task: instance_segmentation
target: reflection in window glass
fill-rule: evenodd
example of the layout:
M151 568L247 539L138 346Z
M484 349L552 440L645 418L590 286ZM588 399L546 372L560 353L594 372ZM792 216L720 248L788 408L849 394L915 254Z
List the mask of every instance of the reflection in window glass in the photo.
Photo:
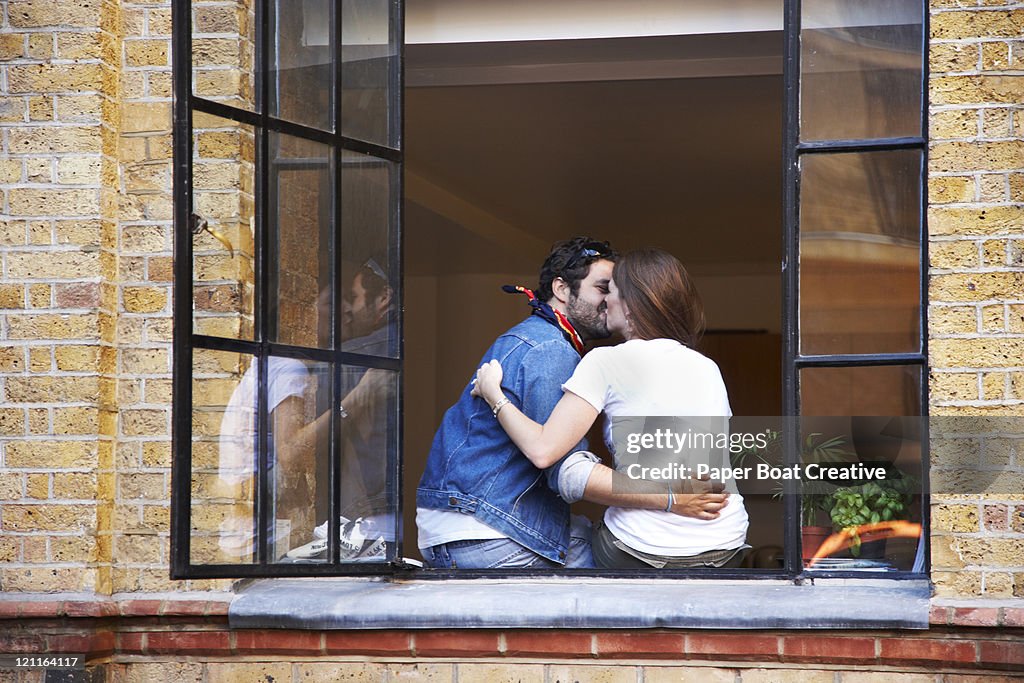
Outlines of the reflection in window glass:
M800 139L804 141L914 136L922 135L922 7L918 0L804 0L801 12L801 66Z
M191 4L192 30L192 90L195 95L247 110L256 109L254 65L256 51L255 18L256 1L252 0L193 0Z
M256 482L254 464L257 442L257 365L252 355L195 348L193 352L192 392L193 396L192 426L191 521L191 562L198 564L233 564L254 562L256 554L254 509Z
M318 528L318 524L327 518L329 479L328 461L330 450L329 438L332 416L330 364L271 356L268 360L268 408L271 418L268 424L270 452L268 460L270 469L273 528L270 535L271 559L283 562L299 561L327 561L326 528Z
M898 352L920 351L920 151L902 151L804 155L800 162L800 352L805 355Z
M195 111L193 119L193 210L192 220L193 258L193 329L195 333L234 339L253 339L255 263L254 232L255 220L254 189L255 133L251 126Z
M801 416L836 416L869 415L912 416L921 415L920 390L921 367L917 366L885 366L837 368L811 368L800 370L800 396Z
M271 206L272 224L268 227L272 243L271 274L272 306L270 340L292 345L319 348L330 348L333 336L333 295L335 239L333 226L332 165L330 150L326 145L286 135L270 133L271 170L269 182L273 199Z
M342 135L393 148L399 147L397 120L398 108L392 101L398 98L397 79L398 44L394 41L390 15L394 4L392 0L348 0L339 4L343 11L341 51L342 85Z
M346 151L342 155L341 183L342 219L342 334L341 351L387 357L398 357L398 303L399 281L394 250L390 247L397 241L393 183L395 176L395 164L369 155Z
M270 41L271 63L269 108L271 116L325 130L333 129L334 76L331 58L333 51L333 17L329 0L273 0L270 4L274 38Z
M341 471L342 561L384 560L385 544L396 541L397 488L394 478L398 439L398 373L387 370L347 365L341 367L341 406L343 417L341 424Z

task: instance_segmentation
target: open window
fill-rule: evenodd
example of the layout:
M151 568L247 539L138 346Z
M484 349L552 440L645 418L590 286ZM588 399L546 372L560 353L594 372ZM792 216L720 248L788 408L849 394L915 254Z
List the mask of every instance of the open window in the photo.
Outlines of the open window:
M321 575L406 572L405 557L416 558L415 490L435 428L492 339L528 313L520 298L502 295L500 284L533 284L550 243L577 233L611 240L619 250L655 244L675 253L694 274L707 307L709 326L702 351L720 363L736 416L812 416L820 421L783 430L778 465L800 464L807 439L841 438L841 447L863 460L853 436L859 429L900 441L891 463L907 475L906 521L923 523L921 434L898 419L919 416L926 408L923 217L925 2L750 1L740 13L718 3L659 3L660 16L640 16L626 3L612 14L541 0L502 4L411 0L242 0L232 3L175 0L175 239L176 251L173 572L176 577ZM752 522L748 540L757 552L739 576L797 577L806 570L800 544L808 492L782 481L741 484ZM894 540L876 567L888 576L920 575L924 537Z

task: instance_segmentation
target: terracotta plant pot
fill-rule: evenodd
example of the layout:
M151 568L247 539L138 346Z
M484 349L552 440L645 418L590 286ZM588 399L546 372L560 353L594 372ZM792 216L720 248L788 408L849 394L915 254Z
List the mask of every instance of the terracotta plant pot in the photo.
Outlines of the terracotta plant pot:
M806 562L813 558L815 554L825 539L829 537L833 532L831 527L825 526L802 526L802 559Z

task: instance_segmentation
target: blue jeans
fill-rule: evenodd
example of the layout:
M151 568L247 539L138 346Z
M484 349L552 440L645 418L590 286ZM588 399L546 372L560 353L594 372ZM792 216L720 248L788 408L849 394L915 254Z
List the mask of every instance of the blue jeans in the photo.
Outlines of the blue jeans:
M435 568L462 569L518 568L557 569L564 567L549 560L508 538L456 541L421 549L427 566ZM590 543L590 521L580 515L571 515L570 540L564 568L591 568L595 566Z

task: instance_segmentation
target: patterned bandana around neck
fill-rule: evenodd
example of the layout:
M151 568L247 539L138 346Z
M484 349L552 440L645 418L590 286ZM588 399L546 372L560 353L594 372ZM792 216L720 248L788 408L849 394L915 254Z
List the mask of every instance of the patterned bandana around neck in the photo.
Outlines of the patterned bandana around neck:
M523 293L529 298L529 304L533 309L532 314L538 316L559 328L565 337L577 352L582 356L584 348L582 339L566 316L560 312L555 310L548 304L539 300L531 290L522 286L503 285L502 290L507 293Z

